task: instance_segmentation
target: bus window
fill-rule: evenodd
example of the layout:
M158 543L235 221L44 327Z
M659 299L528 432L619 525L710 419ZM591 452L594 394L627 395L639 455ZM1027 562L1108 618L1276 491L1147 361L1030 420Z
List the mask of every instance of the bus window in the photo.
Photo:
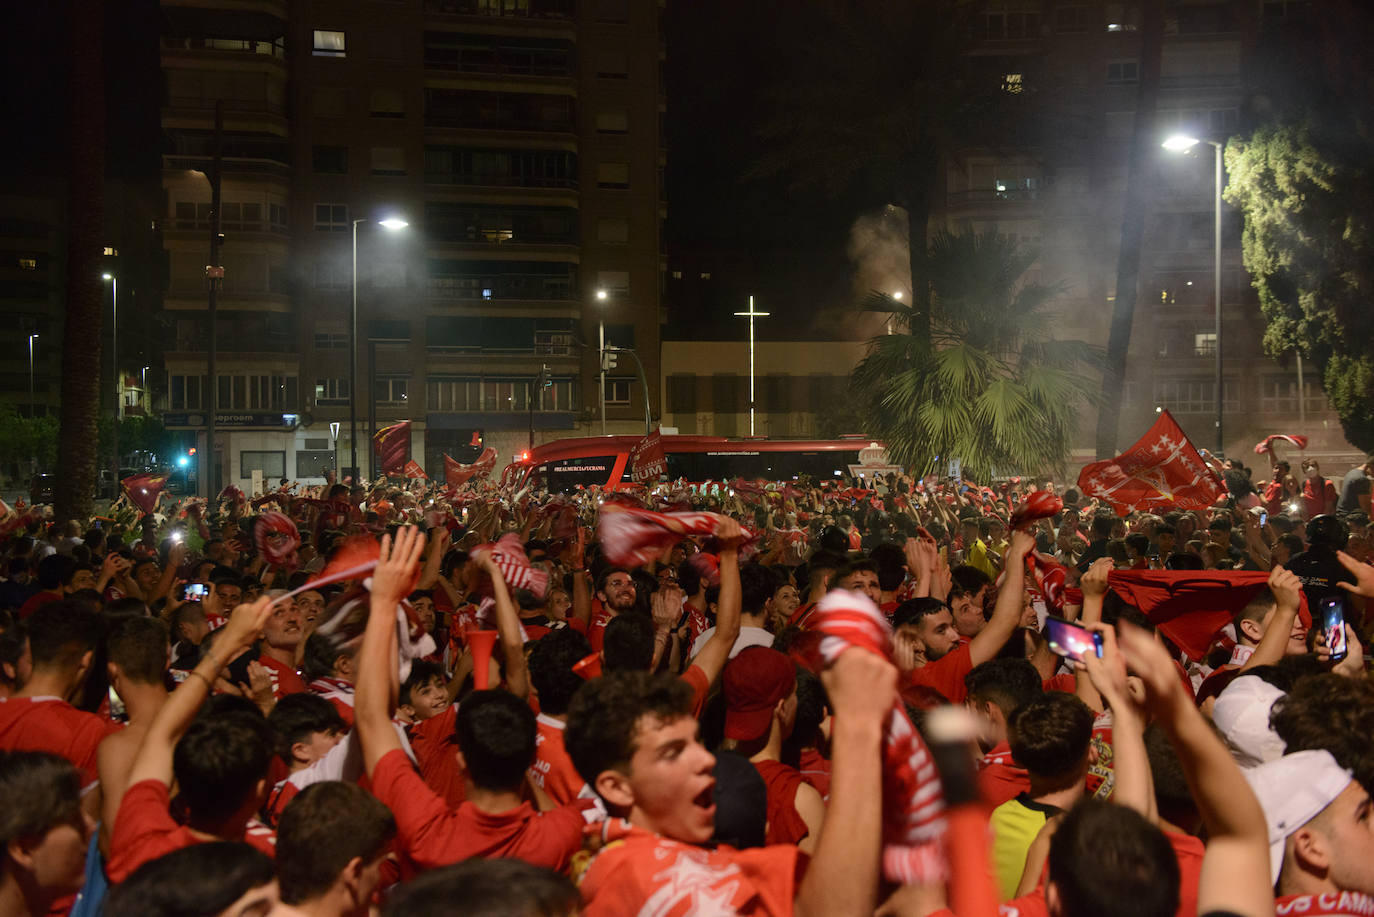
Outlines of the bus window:
M531 482L538 488L542 487L553 493L569 493L579 486L605 486L616 461L616 455L605 455L557 460L536 466L532 472Z
M717 481L739 477L747 480L792 481L804 473L817 482L835 479L837 471L847 473L848 467L858 461L857 449L832 451L754 451L689 453L684 451L667 453L668 475L669 480L683 479L690 482Z

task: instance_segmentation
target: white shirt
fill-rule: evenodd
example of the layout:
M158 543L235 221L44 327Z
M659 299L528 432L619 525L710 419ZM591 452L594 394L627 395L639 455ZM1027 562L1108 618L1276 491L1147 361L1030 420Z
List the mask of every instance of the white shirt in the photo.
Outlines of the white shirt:
M775 636L763 628L751 626L742 626L740 632L729 654L731 660L744 649L753 646L771 647ZM713 626L702 633L693 645L691 653L692 659L696 657L715 634L717 628Z

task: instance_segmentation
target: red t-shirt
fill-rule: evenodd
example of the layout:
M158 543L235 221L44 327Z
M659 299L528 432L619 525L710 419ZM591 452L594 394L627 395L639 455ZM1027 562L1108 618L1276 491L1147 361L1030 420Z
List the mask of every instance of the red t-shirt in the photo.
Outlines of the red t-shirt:
M400 748L392 750L377 763L373 773L373 793L394 813L400 847L422 870L454 863L473 857L519 859L560 872L566 868L574 852L580 848L584 821L580 807L566 806L541 815L527 802L507 812L496 814L483 812L469 801L453 809L422 780Z
M977 783L983 800L988 806L995 808L1023 793L1030 793L1030 784L1028 772L1014 764L1008 742L1004 741L989 751L978 763Z
M111 836L110 857L106 864L106 873L112 885L123 881L142 864L177 850L203 842L188 827L178 824L169 813L169 786L156 779L148 779L130 786L122 798ZM243 840L271 857L275 855L275 832L263 825L250 823L246 828Z
M795 893L807 860L792 844L742 850L722 846L712 850L668 839L616 819L604 823L600 834L608 842L592 860L580 882L584 902L583 917L621 917L628 914L652 913L658 917L686 917L703 914L734 914L743 917L792 917Z
M1374 914L1374 897L1356 891L1342 891L1311 894L1282 896L1275 900L1276 917L1297 917L1369 917Z
M1321 487L1314 486L1316 482L1309 478L1304 478L1301 495L1303 518L1306 520L1326 512L1326 506L1337 501L1338 497L1334 484L1330 479L1321 478Z
M424 782L451 806L456 807L466 799L462 770L458 766L453 737L458 704L451 704L438 714L410 727L408 734Z
M800 754L799 768L802 778L819 792L824 800L828 802L831 777L831 764L816 748L803 748Z
M1072 694L1076 692L1076 676L1071 673L1058 673L1042 681L1043 692L1055 691Z
M767 795L767 825L766 844L796 844L809 834L809 827L794 806L798 788L805 782L797 770L777 761L763 760L752 762L765 783Z
M57 593L46 591L40 591L27 599L18 612L20 620L26 620L39 608L52 602L58 601L63 597Z
M703 669L693 663L679 678L685 682L692 688L693 694L691 715L699 719L702 714L709 694L710 684Z
M966 698L965 676L972 670L972 665L969 645L965 644L950 652L940 659L913 670L908 677L911 684L935 689L952 704L962 704Z
M100 742L108 735L121 729L120 725L109 720L77 709L59 698L49 696L0 698L0 750L25 750L49 752L69 760L80 772L83 788L98 782L97 749Z
M535 759L529 771L531 779L545 791L557 805L566 805L576 799L586 784L575 768L565 748L564 741L565 724L542 713L536 720L536 744Z
M280 699L288 694L303 693L308 692L308 687L304 681L297 673L294 667L280 662L264 654L257 661L267 669L271 680L274 697Z

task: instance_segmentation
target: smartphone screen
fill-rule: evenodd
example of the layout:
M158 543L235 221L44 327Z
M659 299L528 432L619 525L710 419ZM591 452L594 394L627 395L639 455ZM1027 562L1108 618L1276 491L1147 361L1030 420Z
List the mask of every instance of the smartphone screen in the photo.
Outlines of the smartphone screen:
M1344 600L1341 596L1322 598L1319 603L1320 617L1320 625L1332 661L1338 661L1345 658L1348 652L1347 640L1345 631Z
M1102 640L1100 635L1060 617L1047 616L1046 621L1048 643L1051 651L1060 656L1081 663L1087 653L1091 652L1100 658L1102 654Z
M206 584L197 583L190 583L185 586L184 591L184 601L201 602L207 592Z

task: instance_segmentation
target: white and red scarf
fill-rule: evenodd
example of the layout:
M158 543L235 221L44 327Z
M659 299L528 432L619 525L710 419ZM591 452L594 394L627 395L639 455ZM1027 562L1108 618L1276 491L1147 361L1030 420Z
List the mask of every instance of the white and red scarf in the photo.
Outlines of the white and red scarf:
M614 566L632 568L645 564L689 535L711 535L724 517L717 514L704 512L659 513L619 503L603 503L600 509L598 535L604 557Z

